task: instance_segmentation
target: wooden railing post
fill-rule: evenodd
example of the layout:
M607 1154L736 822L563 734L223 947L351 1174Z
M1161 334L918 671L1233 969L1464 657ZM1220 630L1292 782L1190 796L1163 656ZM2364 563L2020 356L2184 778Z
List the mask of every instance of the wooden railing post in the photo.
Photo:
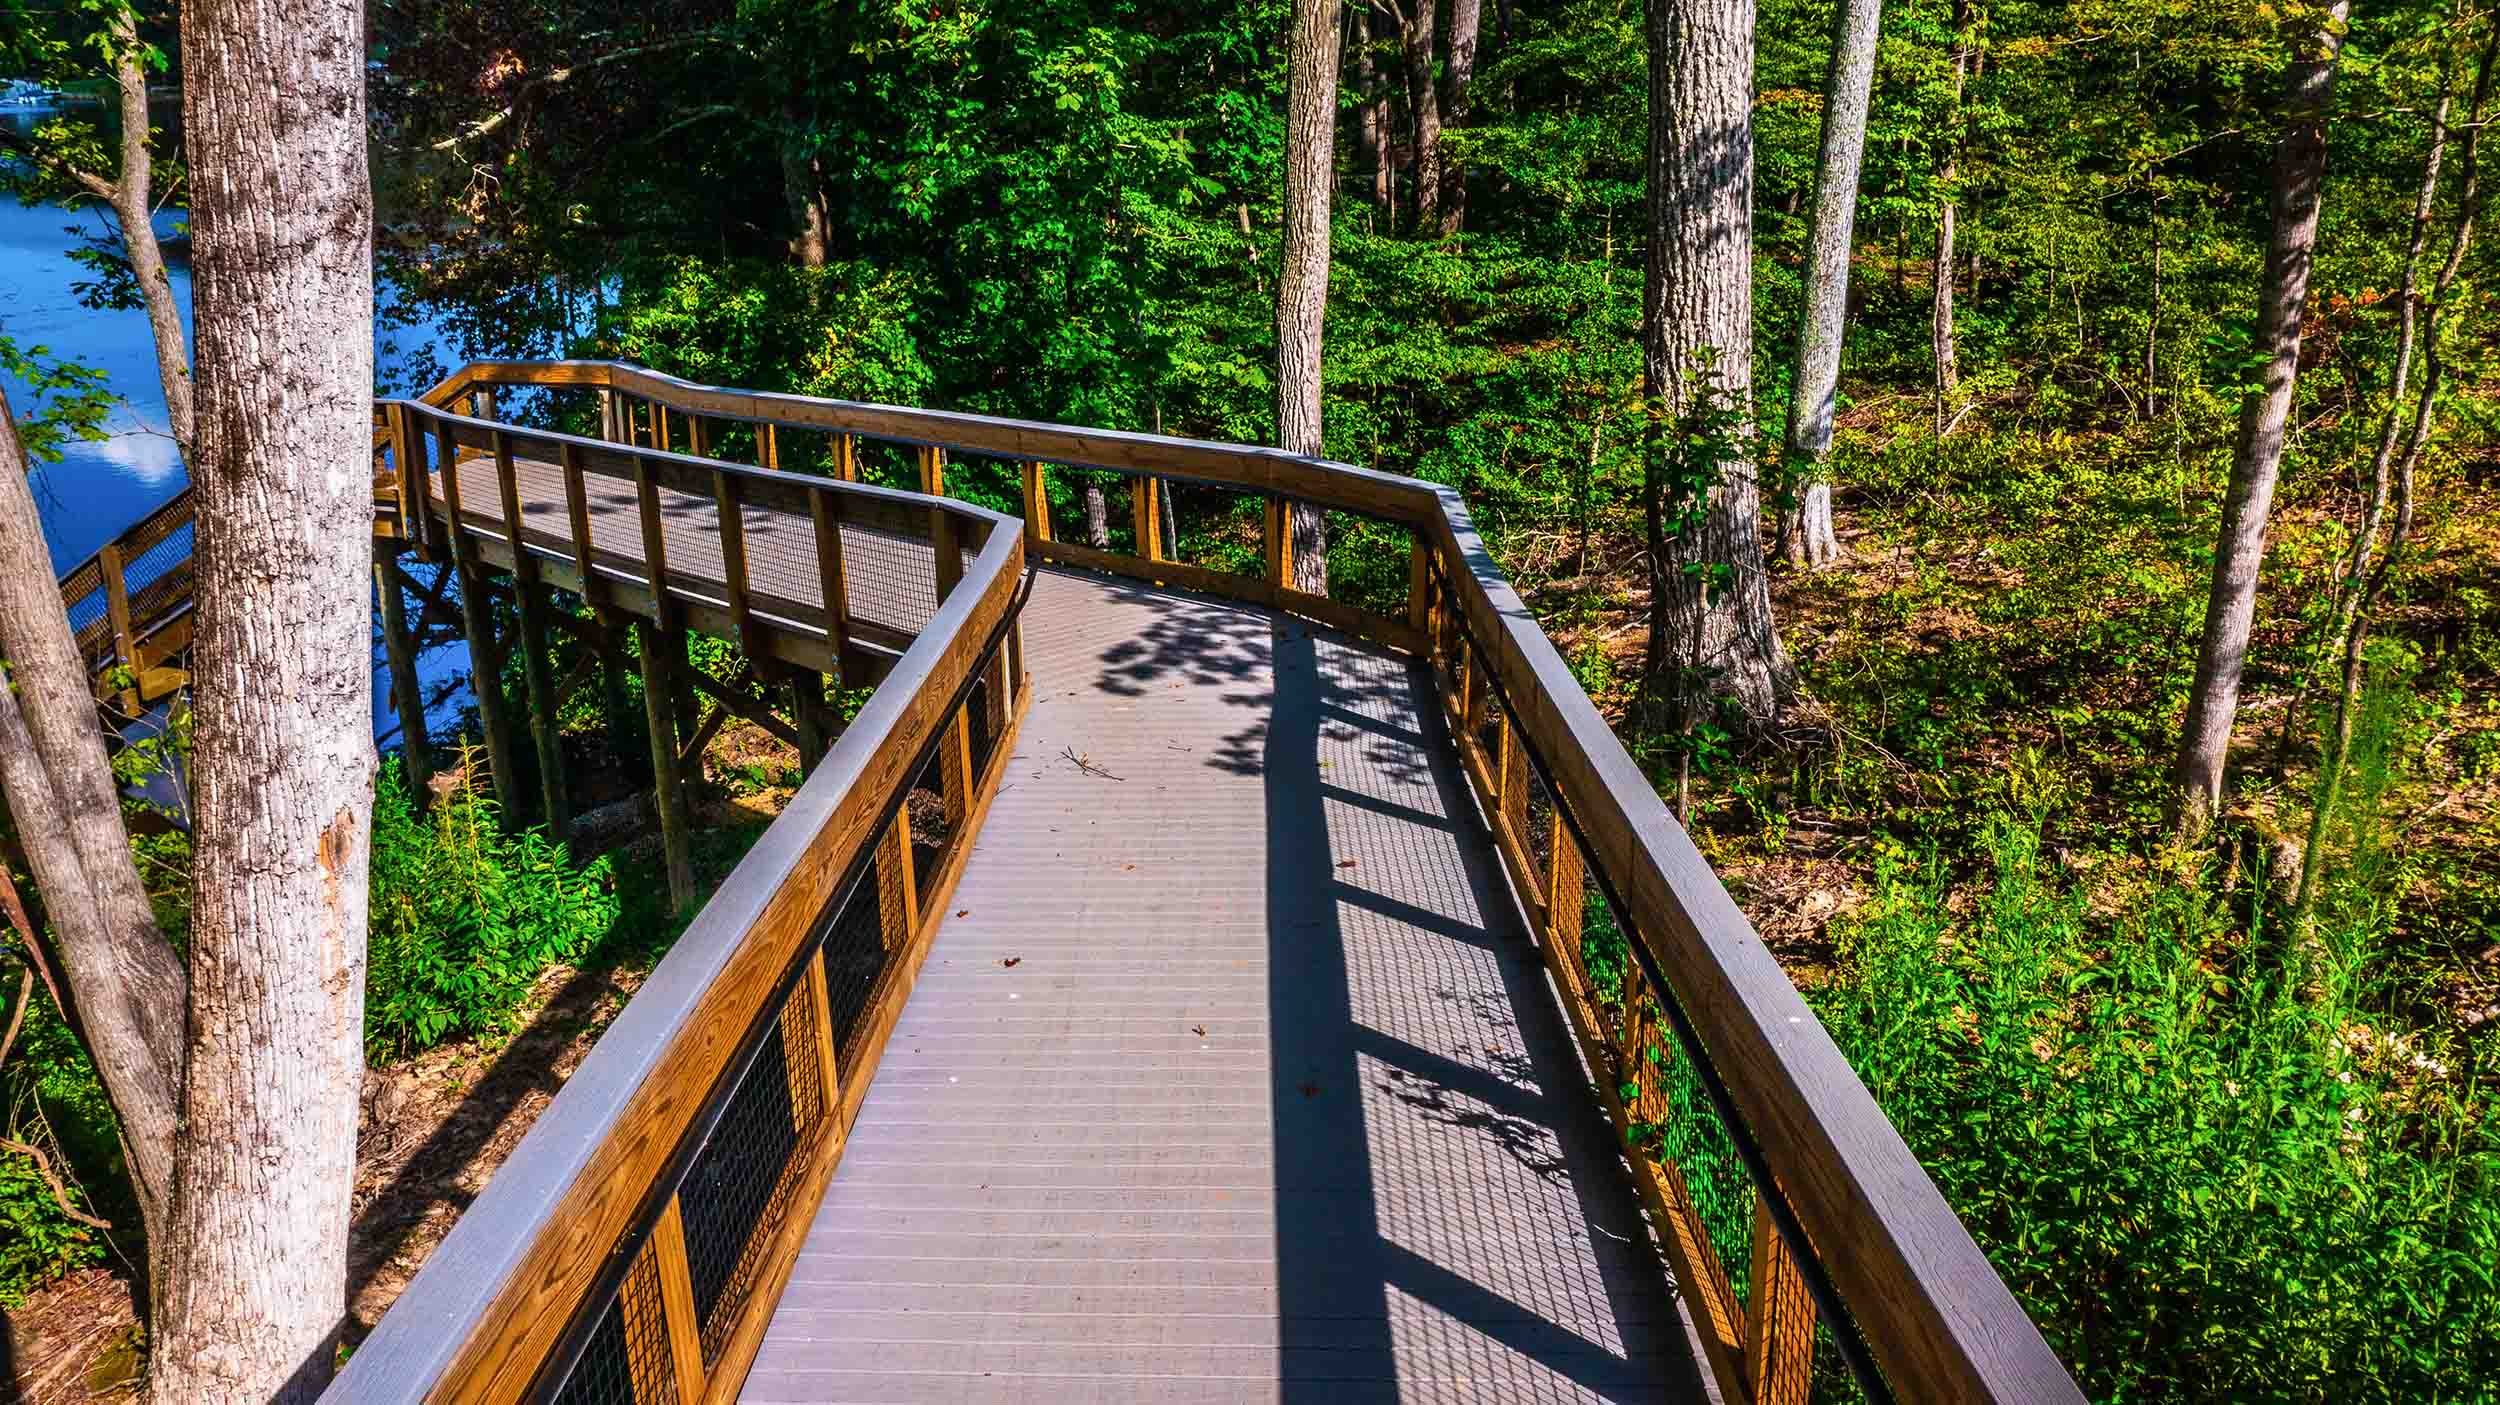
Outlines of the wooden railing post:
M887 952L904 950L918 926L918 889L907 805L898 810L886 831L877 863L881 925L881 939Z
M918 491L931 496L941 497L945 495L944 475L945 451L936 445L921 445L916 448Z
M833 438L833 460L834 476L839 480L856 482L858 478L856 437L849 433L836 433Z
M1751 1236L1746 1362L1754 1405L1804 1405L1810 1395L1816 1316L1802 1274L1773 1220L1763 1192L1758 1192Z
M1437 642L1433 628L1434 600L1431 547L1422 528L1415 528L1411 533L1408 623L1419 637L1421 649L1428 662Z
M1136 554L1141 560L1152 562L1164 559L1164 548L1161 538L1161 515L1157 501L1162 482L1154 475L1142 473L1133 475L1133 512Z
M723 563L723 585L734 630L746 657L761 669L769 665L770 647L755 625L750 600L750 578L746 546L742 483L736 476L720 469L712 472L717 523Z
M701 1326L694 1303L689 1259L679 1200L672 1194L666 1205L646 1251L653 1255L658 1270L659 1292L668 1356L675 1369L674 1392L681 1405L692 1405L705 1399L706 1377L701 1340ZM644 1383L636 1381L637 1395Z
M1022 467L1022 480L1024 511L1028 534L1034 542L1050 542L1052 537L1045 465L1039 461L1026 461Z
M1279 589L1292 588L1294 572L1291 532L1291 514L1286 500L1272 493L1264 501L1264 526L1265 574L1268 584Z
M864 673L853 643L841 527L843 513L841 495L818 489L809 495L819 577L820 598L833 670L841 687L857 686Z
M689 453L697 457L710 457L710 444L707 423L704 417L698 414L687 415Z
M127 715L136 716L140 710L136 688L140 661L127 590L126 567L121 546L115 542L105 545L97 552L117 664L129 675L129 685L119 691L118 704Z

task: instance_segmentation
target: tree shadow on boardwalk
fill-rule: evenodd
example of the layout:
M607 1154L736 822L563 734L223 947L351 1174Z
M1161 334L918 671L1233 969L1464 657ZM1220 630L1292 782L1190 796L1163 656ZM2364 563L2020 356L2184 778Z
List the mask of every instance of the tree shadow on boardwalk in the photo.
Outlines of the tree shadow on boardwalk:
M1114 593L1157 610L1149 627L1104 649L1098 690L1137 699L1174 686L1220 687L1245 721L1205 764L1262 780L1280 1329L1285 1400L1700 1398L1702 1391L1662 1268L1650 1247L1609 1125L1598 1110L1456 763L1428 678L1419 667L1303 622L1193 597L1121 585Z

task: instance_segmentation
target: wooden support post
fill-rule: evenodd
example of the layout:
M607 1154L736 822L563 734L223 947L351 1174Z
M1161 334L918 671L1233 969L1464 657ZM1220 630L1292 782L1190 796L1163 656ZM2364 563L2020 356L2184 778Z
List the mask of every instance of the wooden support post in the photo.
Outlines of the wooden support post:
M605 442L615 442L619 437L616 431L617 398L613 390L602 386L595 391L598 417L598 438Z
M840 494L816 489L809 494L819 577L819 590L828 645L840 684L845 687L854 686L864 673L853 644L840 524L844 510Z
M687 415L689 452L696 457L710 457L710 438L706 420L700 414Z
M701 1340L701 1325L697 1316L691 1282L690 1266L679 1201L672 1195L654 1232L648 1252L654 1253L659 1274L668 1356L675 1368L674 1395L679 1402L696 1402L705 1399L705 1373Z
M1816 1319L1812 1301L1791 1251L1776 1229L1767 1205L1758 1193L1751 1239L1746 1354L1747 1378L1753 1393L1753 1405L1804 1405L1810 1396Z
M638 619L635 630L642 659L646 726L649 738L656 809L660 820L673 911L688 911L696 900L687 797L677 750L676 699L679 690L675 676L683 646L680 634Z
M777 436L777 425L767 422L758 424L760 462L765 468L778 470L780 465Z
M751 610L742 485L738 477L716 469L712 475L727 604L741 648L751 661L769 658L769 646L755 627Z
M1045 465L1039 461L1028 461L1022 467L1024 509L1029 539L1036 542L1052 541L1052 534Z
M518 583L525 681L531 715L530 720L540 777L541 815L551 839L568 845L573 832L558 716L560 701L550 667L549 616L553 608L551 588L532 578Z
M122 550L117 543L108 543L99 550L98 555L117 663L128 673L132 686L119 690L119 705L124 713L135 718L139 713L139 701L135 686L141 664L127 591L126 568Z
M667 408L660 402L652 399L649 403L651 412L652 448L666 452L670 447L670 433Z
M814 1056L817 1060L825 1109L835 1120L834 1136L837 1148L841 1134L839 1111L843 1102L836 1049L833 1042L829 985L826 974L824 952L821 945L810 959L798 998L805 1000L814 1014L812 1024L816 1032Z
M881 844L878 867L881 939L888 952L904 950L918 926L917 884L907 808L897 812Z
M565 485L570 553L581 580L581 595L584 602L596 612L609 604L612 598L607 583L596 574L594 541L588 513L582 454L579 445L568 442L561 447L560 456Z
M941 497L945 495L944 477L945 455L943 448L933 445L917 446L918 491L929 495Z
M858 481L857 450L856 436L848 433L834 434L832 443L834 476L841 481Z
M1411 530L1410 578L1408 608L1408 623L1422 639L1424 656L1429 660L1434 646L1432 573L1430 547L1423 528L1415 528Z
M969 743L970 729L967 709L959 707L949 720L940 744L941 766L941 792L948 826L950 846L967 842L969 837L963 831L969 813L973 781Z
M472 689L484 728L493 785L507 827L519 828L525 818L525 795L517 784L517 749L502 689L504 658L495 628L484 568L477 558L475 543L461 531L453 539L460 590L460 613L469 649L472 674Z
M490 439L498 489L502 532L511 550L515 577L524 584L538 579L537 562L530 554L523 539L523 518L513 450L508 433L497 428Z
M375 577L380 600L386 658L391 676L391 692L402 735L404 776L413 802L422 808L430 797L431 757L424 705L415 666L417 651L406 613L403 575L392 546L385 544L377 554Z
M1283 498L1271 494L1264 503L1265 570L1268 583L1282 589L1291 589L1293 580L1293 562L1289 505Z
M812 774L822 760L830 744L831 736L823 693L823 676L810 670L800 669L791 671L790 686L793 697L792 715L798 740L797 745L803 773Z
M656 620L664 629L675 630L682 614L671 596L664 522L656 483L647 462L636 455L634 468L646 579L653 595Z
M935 601L942 605L962 578L963 554L956 515L945 507L933 507L930 511L931 539L933 558Z
M1499 720L1497 773L1499 792L1499 812L1512 844L1524 855L1528 853L1527 810L1529 769L1510 717L1506 711Z
M1152 474L1133 474L1133 519L1137 557L1150 562L1164 559L1161 538L1161 515L1157 502L1161 481Z

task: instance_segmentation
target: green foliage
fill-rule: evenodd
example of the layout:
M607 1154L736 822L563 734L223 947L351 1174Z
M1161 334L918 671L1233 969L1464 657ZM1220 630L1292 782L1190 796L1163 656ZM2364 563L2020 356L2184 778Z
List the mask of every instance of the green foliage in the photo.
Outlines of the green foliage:
M1848 928L1846 980L1817 994L1817 1009L1899 1128L2092 1395L2103 1398L2480 1399L2500 1377L2500 1148L2473 1080L2451 1078L2455 1050L2431 1047L2368 1013L2361 1002L2382 929L2348 927L2324 995L2286 979L2278 947L2192 886L2152 883L2098 899L2043 872L2036 822L2000 818L1988 832L1995 869L1960 902L1940 879L1887 859L1873 906Z
M366 1040L369 1055L377 1060L409 1053L450 1039L503 1032L536 981L551 966L577 959L608 935L620 912L613 876L605 858L579 866L540 832L502 833L493 801L465 785L452 788L419 816L394 758L384 764L374 807Z
M9 1141L41 1150L71 1203L93 1218L136 1213L134 1205L96 1202L79 1180L79 1167L94 1167L118 1175L117 1127L91 1062L38 984L33 984L18 1040L0 1074L0 1115ZM0 1146L0 1309L20 1306L28 1292L64 1272L101 1261L108 1250L104 1233L65 1212L33 1155ZM3 970L9 979L0 1001L12 1000L22 968L13 962ZM15 1009L0 1009L0 1027Z
M105 421L113 403L103 372L51 357L42 345L22 347L10 337L0 333L0 374L26 387L32 397L26 405L11 404L16 431L30 462L39 465L57 460L68 440L101 441L109 437Z

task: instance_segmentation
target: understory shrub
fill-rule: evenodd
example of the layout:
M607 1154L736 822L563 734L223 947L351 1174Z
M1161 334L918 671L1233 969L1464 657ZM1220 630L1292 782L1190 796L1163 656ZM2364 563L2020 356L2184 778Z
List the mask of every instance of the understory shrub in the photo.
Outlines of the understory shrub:
M2500 1144L2458 1050L2430 1047L2371 1013L2369 979L2391 905L2349 900L2331 905L2341 930L2322 933L2323 969L2292 960L2283 940L2191 884L2088 894L2042 874L2037 825L2000 818L1984 837L1994 873L1964 899L1895 859L1879 867L1877 900L1845 931L1841 979L1815 996L1823 1020L1995 1264L2095 1399L2374 1400L2439 1401L2500 1399Z
M411 1053L445 1040L506 1030L526 994L548 967L578 958L610 932L620 911L616 885L606 857L579 865L541 832L503 833L494 801L467 784L454 785L423 815L417 814L397 757L386 760L377 788L372 830L372 892L366 1022L367 1054L377 1060Z

